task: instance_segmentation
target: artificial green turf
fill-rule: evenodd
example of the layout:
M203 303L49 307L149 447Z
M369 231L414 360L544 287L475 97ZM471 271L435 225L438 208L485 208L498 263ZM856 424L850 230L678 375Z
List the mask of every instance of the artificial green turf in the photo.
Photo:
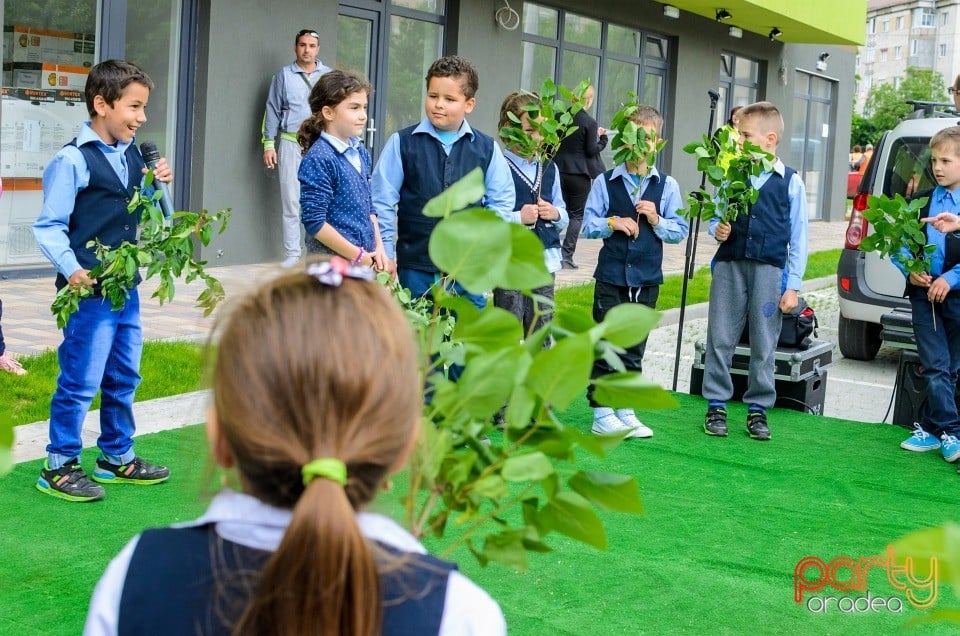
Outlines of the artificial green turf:
M770 411L772 442L751 441L743 432L744 409L731 404L731 437L710 439L701 430L704 400L678 393L681 410L638 413L657 432L651 440L630 440L613 450L605 463L583 454L580 468L630 473L638 478L646 511L642 516L604 512L610 547L605 553L550 534L548 541L557 551L530 557L530 570L519 574L495 564L483 570L464 549L456 553L461 569L491 593L504 609L511 634L591 635L650 634L875 634L895 632L915 611L907 603L903 614L813 614L793 601L793 571L798 560L811 554L827 561L842 554L856 558L882 554L888 543L912 530L959 519L956 470L935 453L915 454L897 448L907 432L896 427L848 422L782 410ZM70 504L41 495L32 488L41 462L23 463L0 481L0 539L3 543L0 575L0 634L31 635L80 631L91 590L111 557L141 528L193 518L202 511L211 480L201 477L206 451L201 426L138 437L138 451L153 460L167 462L175 475L169 483L154 487L112 486L105 501L92 504ZM566 422L589 431L590 411L582 399L560 417ZM898 596L877 569L869 577L871 595ZM939 607L960 606L950 587L941 584ZM958 633L938 624L916 630L921 634ZM84 463L90 467L94 455L85 452Z

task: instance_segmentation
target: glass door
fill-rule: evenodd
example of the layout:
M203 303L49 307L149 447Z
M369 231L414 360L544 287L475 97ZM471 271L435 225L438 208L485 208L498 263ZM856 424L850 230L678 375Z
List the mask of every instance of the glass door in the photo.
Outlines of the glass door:
M379 16L378 12L350 7L341 7L338 17L338 30L336 60L336 66L357 71L363 74L369 81L373 90L369 96L367 129L364 143L375 161L385 139L380 139L378 124L383 120L382 101L379 97L382 93L379 70L382 66L380 59Z
M798 70L795 98L793 123L788 144L789 152L781 153L789 158L788 165L796 169L804 182L807 196L808 215L810 219L825 219L825 207L829 201L829 153L831 132L835 124L833 116L833 94L835 82Z
M360 71L367 76L373 89L368 110L369 118L365 142L375 162L388 137L398 130L417 123L422 117L425 92L424 78L430 65L444 53L445 2L441 0L350 0L340 4L338 19L337 65Z

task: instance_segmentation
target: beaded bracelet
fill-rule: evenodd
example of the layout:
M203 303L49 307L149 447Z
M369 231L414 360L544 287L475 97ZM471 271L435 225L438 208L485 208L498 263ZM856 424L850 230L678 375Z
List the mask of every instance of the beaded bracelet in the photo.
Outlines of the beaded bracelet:
M365 252L363 248L359 247L359 252L355 259L350 264L355 265L359 264Z

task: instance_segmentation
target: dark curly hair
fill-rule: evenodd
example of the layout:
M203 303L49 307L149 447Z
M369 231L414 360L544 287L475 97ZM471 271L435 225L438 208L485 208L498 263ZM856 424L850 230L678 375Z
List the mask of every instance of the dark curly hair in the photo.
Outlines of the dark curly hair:
M436 60L429 68L425 79L428 87L431 79L435 77L448 78L453 78L459 82L462 90L467 99L474 98L479 88L479 80L477 71L473 64L465 58L455 55L449 55Z
M324 131L325 123L322 113L323 107L328 106L334 108L353 93L362 92L370 93L371 85L362 75L353 71L342 69L334 69L322 75L312 89L308 100L312 113L311 117L305 120L298 131L298 142L304 155Z

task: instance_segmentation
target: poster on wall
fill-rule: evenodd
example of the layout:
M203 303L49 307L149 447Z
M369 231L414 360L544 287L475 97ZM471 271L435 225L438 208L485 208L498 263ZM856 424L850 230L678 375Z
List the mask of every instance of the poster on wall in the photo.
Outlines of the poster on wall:
M48 163L62 146L76 136L84 122L88 119L83 91L87 75L94 61L95 43L93 35L41 29L19 25L5 25L3 32L3 64L0 97L0 174L6 190L0 200L0 266L35 264L45 261L32 235L32 225L42 206L41 178Z

